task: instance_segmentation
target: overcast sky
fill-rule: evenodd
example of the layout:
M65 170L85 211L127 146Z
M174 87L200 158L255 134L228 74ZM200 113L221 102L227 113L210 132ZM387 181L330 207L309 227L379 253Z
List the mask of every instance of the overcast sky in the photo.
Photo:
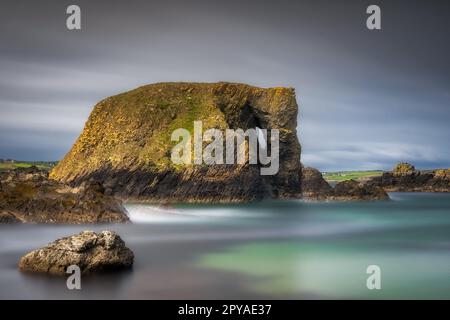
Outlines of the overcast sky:
M80 133L93 106L102 98L149 83L165 81L194 81L205 82L226 81L241 82L263 87L290 86L295 87L300 108L298 133L302 147L302 163L324 170L369 169L389 169L399 160L410 161L422 168L450 167L450 1L378 1L212 1L167 0L127 1L38 1L2 0L0 12L0 157L26 160L60 160ZM366 7L376 3L382 8L382 31L369 31L366 27ZM69 4L78 4L82 11L82 31L66 30L66 9Z

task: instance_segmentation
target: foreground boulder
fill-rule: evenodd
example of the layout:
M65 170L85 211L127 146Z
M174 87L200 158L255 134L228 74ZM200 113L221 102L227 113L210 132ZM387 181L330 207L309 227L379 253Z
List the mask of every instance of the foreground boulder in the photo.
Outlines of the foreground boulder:
M424 170L423 171L417 170L411 164L405 163L398 163L391 172L386 172L381 176L371 178L364 183L369 186L375 186L380 187L389 192L450 192L450 169Z
M323 200L328 201L359 201L386 200L390 199L388 195L381 187L368 185L352 180L344 181L337 183L335 187L333 188L329 185L320 172L316 169L307 167L302 169L302 199L309 201L319 201Z
M132 251L126 247L124 242L115 232L109 231L104 231L97 233L90 231L84 231L79 234L59 239L40 249L35 250L22 257L19 262L19 270L27 272L31 272L46 273L58 275L66 275L67 267L74 265L78 266L82 273L87 273L99 271L106 271L127 268L133 266L134 256Z
M48 179L48 173L35 167L18 169L0 174L0 223L26 222L35 223L98 223L125 222L129 221L126 211L120 201L111 196L105 195L103 187L97 183L85 182L77 188L73 188L55 181Z
M161 203L174 202L237 202L268 198L294 198L299 196L300 184L300 146L297 136L297 118L298 108L293 88L258 88L243 84L227 83L158 83L141 87L103 100L95 106L80 136L69 152L51 172L50 177L77 187L84 181L92 179L101 183L108 193L127 199L135 199ZM203 132L209 129L269 129L278 129L280 133L279 142L280 154L278 174L263 177L260 173L261 164L193 165L175 165L171 160L171 150L178 143L171 141L171 135L175 129L184 128L192 133L194 121L202 121Z

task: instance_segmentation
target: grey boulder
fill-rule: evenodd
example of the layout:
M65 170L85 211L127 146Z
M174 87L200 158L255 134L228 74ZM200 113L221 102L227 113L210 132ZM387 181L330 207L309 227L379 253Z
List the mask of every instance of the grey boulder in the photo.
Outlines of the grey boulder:
M82 273L87 273L101 271L129 268L133 265L134 255L132 251L126 247L124 242L114 231L104 231L97 233L90 231L84 231L78 234L56 240L45 247L30 252L21 258L19 262L19 270L26 272L31 272L46 273L60 275L65 275L67 268L71 265L75 265L79 267Z

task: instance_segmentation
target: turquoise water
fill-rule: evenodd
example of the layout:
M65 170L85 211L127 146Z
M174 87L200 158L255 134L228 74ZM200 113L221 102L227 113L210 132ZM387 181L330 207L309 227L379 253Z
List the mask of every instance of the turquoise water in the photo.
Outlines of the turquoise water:
M29 225L0 227L0 298L38 298L87 299L91 298L184 299L280 298L295 299L404 299L425 298L450 299L450 194L391 193L392 201L339 203L304 203L300 201L282 201L240 205L200 206L188 205L165 209L139 204L128 204L127 208L134 223L127 225L94 226L50 226ZM117 231L136 254L134 270L116 274L87 276L82 279L82 291L66 290L64 278L21 274L16 267L19 257L28 251L55 239L85 229L112 229ZM366 286L367 275L366 270L369 265L378 265L381 270L381 290L369 290Z

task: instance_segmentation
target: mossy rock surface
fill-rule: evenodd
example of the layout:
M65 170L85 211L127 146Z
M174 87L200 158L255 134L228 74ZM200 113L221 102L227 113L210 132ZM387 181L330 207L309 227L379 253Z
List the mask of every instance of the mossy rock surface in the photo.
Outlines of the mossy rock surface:
M416 172L415 168L412 164L405 162L399 162L394 168L392 172L394 175L399 176L410 175L415 173Z
M297 138L297 106L294 88L259 88L243 84L227 83L155 83L104 99L96 105L89 118L82 133L68 154L50 173L51 178L76 185L87 179L99 180L113 194L126 198L138 198L143 200L195 202L216 202L243 201L264 197L289 197L300 192L300 145ZM171 141L171 134L175 129L184 128L192 132L194 121L203 121L203 131L212 128L221 130L232 129L264 128L280 130L280 169L277 175L269 178L259 177L259 165L218 165L206 167L199 165L175 165L171 160L171 150L176 143ZM235 185L244 183L248 185Z

